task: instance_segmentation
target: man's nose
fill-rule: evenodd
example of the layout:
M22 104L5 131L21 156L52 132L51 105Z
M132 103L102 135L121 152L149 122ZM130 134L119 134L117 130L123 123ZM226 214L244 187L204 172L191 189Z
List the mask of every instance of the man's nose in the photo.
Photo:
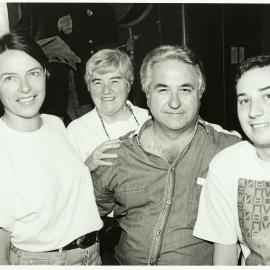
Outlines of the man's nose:
M249 117L251 118L255 118L263 114L263 110L262 105L260 102L253 100L252 100L250 104L249 113Z
M178 93L171 93L170 97L169 104L168 103L169 107L170 107L174 109L176 109L181 106L181 99Z

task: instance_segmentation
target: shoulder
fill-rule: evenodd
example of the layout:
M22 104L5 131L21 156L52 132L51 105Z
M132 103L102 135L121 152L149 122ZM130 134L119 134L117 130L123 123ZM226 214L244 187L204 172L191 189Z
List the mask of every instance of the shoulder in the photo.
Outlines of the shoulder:
M93 123L91 122L96 121L97 117L96 110L94 109L89 112L74 120L68 125L67 129L77 129L79 127L87 125L90 123Z
M128 142L128 145L131 141L132 137L135 132L135 130L134 130L132 131L131 131L120 137L119 138L120 142L121 140L121 144L125 143L126 145Z
M134 113L135 115L138 119L140 123L141 124L145 122L145 120L149 119L151 117L148 109L146 109L133 105L128 99L127 102L128 106L130 106L130 107Z
M240 161L249 153L252 148L252 146L249 142L245 141L241 141L241 142L236 143L222 150L215 156L211 162L211 166L225 168L223 169L228 170L229 166L229 164L234 165L238 167L239 165L239 161Z
M60 126L64 126L64 124L62 120L58 116L47 114L42 114L41 116L43 121L44 121L45 124L55 125Z
M206 130L209 138L213 144L214 144L221 148L227 147L231 145L241 141L241 135L236 131L229 131L225 129L219 125L211 123L209 123L201 119L199 121Z
M127 105L130 106L131 109L135 112L143 114L149 115L149 110L147 109L142 108L132 104L133 103L128 100L127 101Z

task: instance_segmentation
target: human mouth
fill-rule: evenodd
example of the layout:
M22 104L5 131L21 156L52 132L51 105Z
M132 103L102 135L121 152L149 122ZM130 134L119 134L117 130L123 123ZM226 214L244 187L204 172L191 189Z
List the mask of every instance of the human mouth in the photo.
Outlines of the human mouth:
M167 112L167 114L172 115L177 115L175 116L179 115L183 115L185 113L183 112Z
M34 101L34 100L36 96L32 96L28 97L23 97L18 99L17 102L19 102L21 104L28 104Z
M116 98L112 97L102 97L101 100L104 101L112 101Z
M269 126L270 126L270 122L266 122L268 123L263 123L251 124L251 128L252 127L255 129L263 128Z

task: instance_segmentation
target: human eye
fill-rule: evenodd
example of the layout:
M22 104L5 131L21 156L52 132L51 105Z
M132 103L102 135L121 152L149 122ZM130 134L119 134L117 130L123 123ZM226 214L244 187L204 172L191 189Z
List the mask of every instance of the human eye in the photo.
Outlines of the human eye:
M157 92L163 94L165 94L169 91L165 88L161 88L160 90L159 88Z
M115 78L111 80L111 83L113 84L117 84L122 80L120 78Z
M183 87L182 89L181 87L181 92L182 92L186 94L188 94L192 92L192 88L188 87Z
M2 78L4 82L10 82L15 80L16 76L12 75L7 75Z
M163 93L167 93L168 92L168 88L161 86L160 86L156 88L156 92L163 94Z
M270 101L270 93L266 93L264 96L264 98L268 101Z
M244 106L248 104L249 103L249 99L245 97L245 99L243 96L242 98L238 98L238 104L242 106Z
M15 74L4 74L1 76L1 80L2 82L7 84L8 83L15 83L17 80L17 75Z
M32 70L31 70L28 72L28 76L34 77L33 78L42 76L43 73L41 69L34 69Z
M37 77L41 75L41 72L39 71L32 71L30 74L33 76Z
M93 80L92 83L94 86L98 86L101 85L101 81L99 80Z

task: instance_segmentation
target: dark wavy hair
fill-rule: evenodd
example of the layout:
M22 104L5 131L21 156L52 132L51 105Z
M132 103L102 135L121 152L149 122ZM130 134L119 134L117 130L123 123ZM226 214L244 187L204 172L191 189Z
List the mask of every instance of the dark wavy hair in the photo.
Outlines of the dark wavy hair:
M44 69L45 71L47 66L48 62L47 58L44 53L40 46L37 44L35 40L28 36L20 34L19 32L10 32L0 37L0 54L8 50L16 50L25 52L39 62Z
M262 68L268 66L270 66L270 55L258 55L260 56L256 56L248 58L242 61L238 66L236 71L235 80L235 85L236 85L238 81L242 76L244 73L250 70L257 68Z
M47 58L44 53L40 46L35 42L35 40L28 36L20 34L19 32L14 32L14 31L6 34L0 37L0 55L4 52L8 50L15 50L22 51L26 53L32 57L37 61L38 61L43 68L45 72L46 76L46 79L48 79L50 75L50 74L47 68L48 62ZM0 116L4 115L4 111L2 103L0 101Z

